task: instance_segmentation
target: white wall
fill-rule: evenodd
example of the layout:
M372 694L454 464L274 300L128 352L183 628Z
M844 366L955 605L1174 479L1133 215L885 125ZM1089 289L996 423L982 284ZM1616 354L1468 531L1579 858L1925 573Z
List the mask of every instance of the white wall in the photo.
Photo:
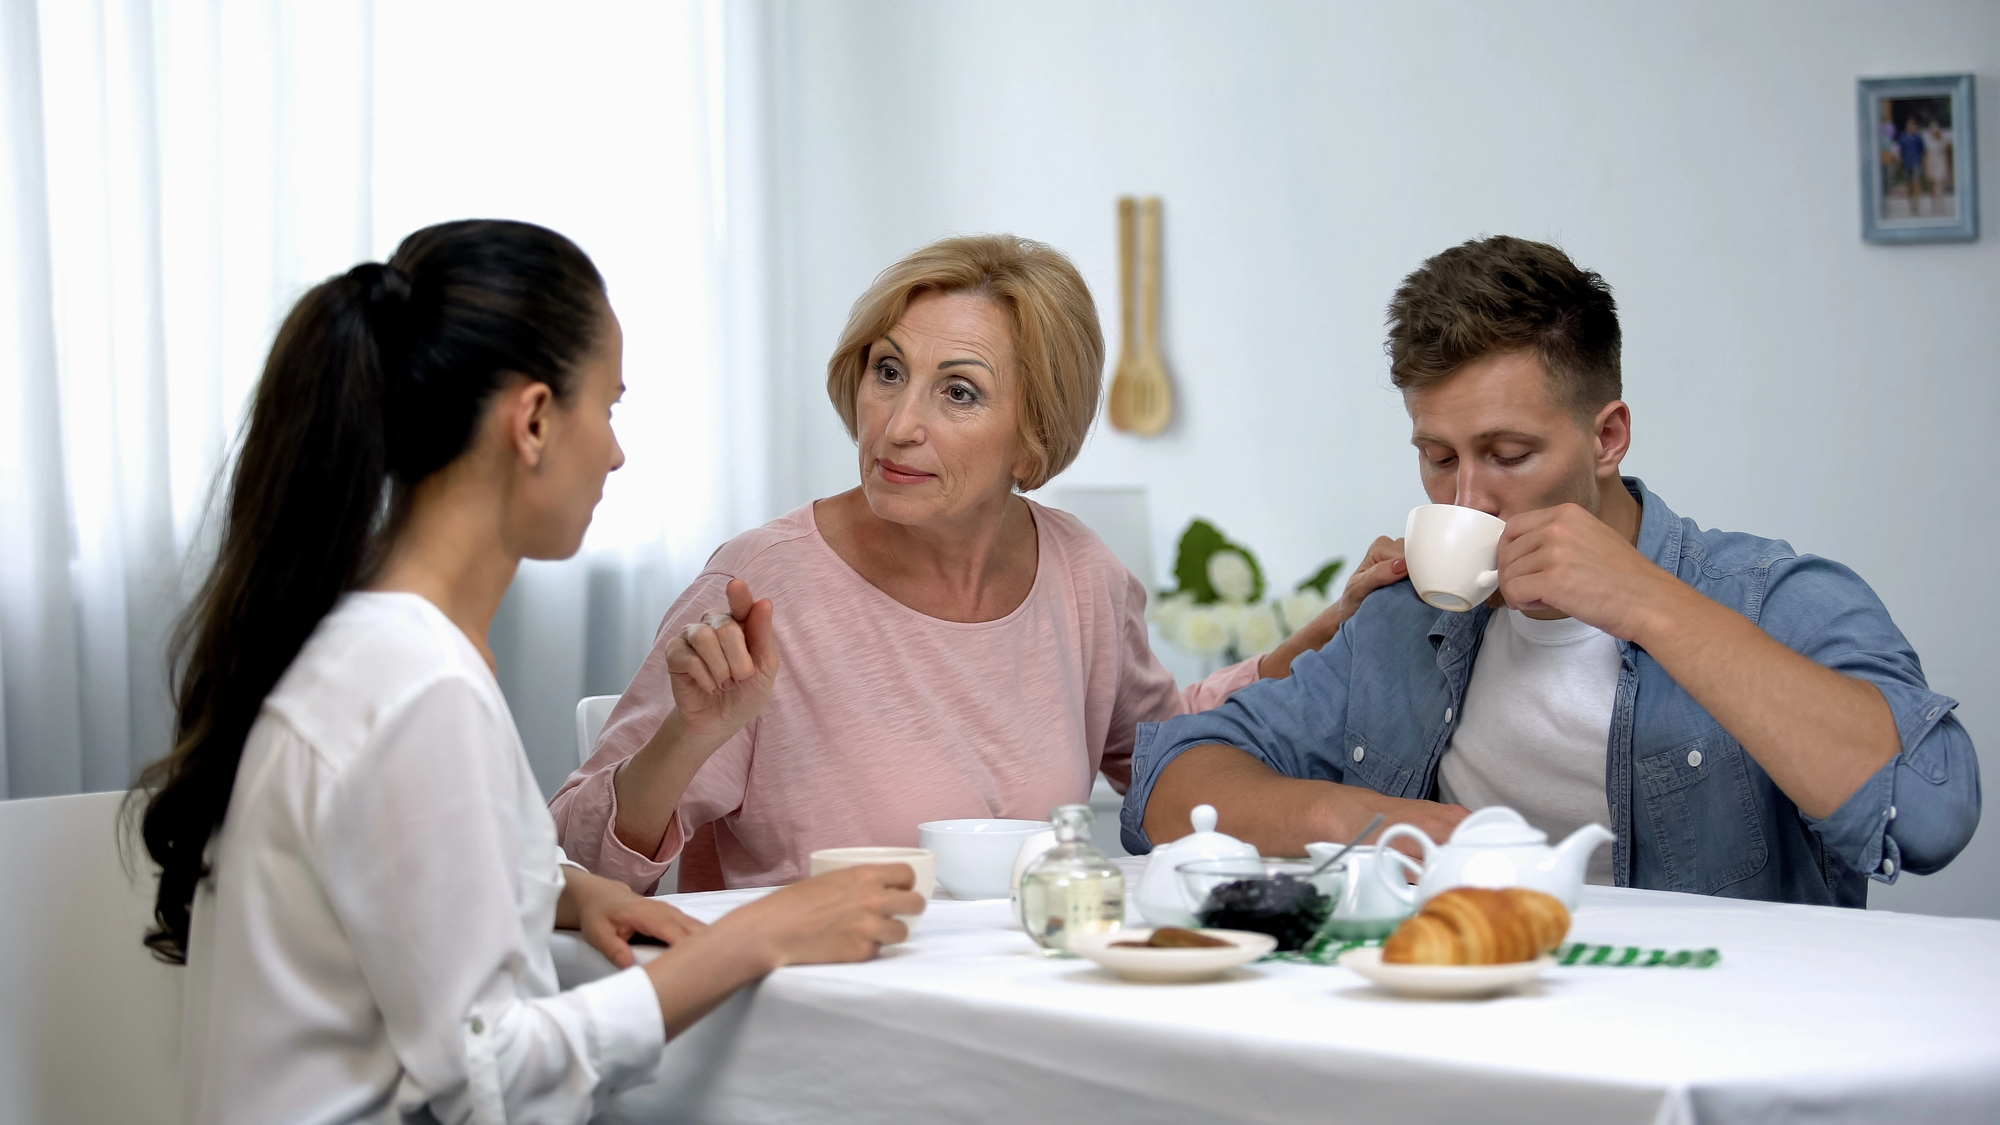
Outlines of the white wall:
M1624 310L1626 381L1638 433L1628 468L1703 525L1757 531L1851 564L1875 585L2000 775L2000 663L1978 639L2000 630L1990 561L2000 552L1990 452L2000 413L2000 244L1870 247L1858 238L1854 80L1859 76L1977 72L1984 120L2000 122L2000 5L1959 3L1400 4L809 2L779 8L779 163L791 319L780 405L778 508L853 485L853 451L822 394L823 361L854 295L902 252L947 233L1008 229L1072 253L1099 295L1115 341L1115 195L1163 195L1167 225L1165 345L1180 401L1174 428L1150 443L1101 429L1063 482L1150 485L1160 566L1189 516L1206 514L1261 551L1276 577L1289 582L1335 551L1353 557L1420 498L1403 414L1382 360L1382 310L1396 282L1430 253L1486 232L1552 239L1611 280ZM1989 825L1946 873L1876 891L1878 907L2000 917L2000 832ZM1988 125L1988 177L2000 179L2000 147ZM1990 185L1981 209L2000 221Z

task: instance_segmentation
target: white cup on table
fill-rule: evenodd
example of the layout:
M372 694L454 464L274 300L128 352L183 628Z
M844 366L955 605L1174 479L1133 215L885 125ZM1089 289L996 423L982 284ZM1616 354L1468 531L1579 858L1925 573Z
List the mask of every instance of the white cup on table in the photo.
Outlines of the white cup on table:
M812 877L855 866L902 863L909 865L915 876L913 890L928 902L936 888L937 861L935 854L925 848L882 846L859 846L821 849L809 855L809 870ZM897 918L913 930L919 915L903 916Z

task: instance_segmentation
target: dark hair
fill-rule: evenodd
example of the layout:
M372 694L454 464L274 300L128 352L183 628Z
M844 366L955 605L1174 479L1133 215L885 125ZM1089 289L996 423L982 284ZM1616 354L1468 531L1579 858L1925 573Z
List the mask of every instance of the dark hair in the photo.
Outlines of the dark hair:
M1504 352L1533 351L1541 362L1556 401L1582 416L1622 397L1621 335L1611 288L1597 272L1581 269L1556 246L1507 236L1496 236L1462 243L1431 258L1403 281L1388 306L1388 349L1393 385L1406 392L1434 386L1473 361Z
M163 961L184 962L192 897L208 870L203 853L226 814L245 741L266 697L319 623L345 592L365 582L399 520L407 490L463 453L489 398L514 374L545 383L559 401L572 393L578 363L594 349L605 327L607 307L601 275L581 249L554 231L526 223L480 220L428 226L405 239L387 264L367 263L315 286L292 308L277 335L256 391L230 488L218 555L197 597L177 624L170 653L177 705L176 741L169 754L147 767L127 801L144 801L139 835L160 872L155 909L156 930L144 940Z

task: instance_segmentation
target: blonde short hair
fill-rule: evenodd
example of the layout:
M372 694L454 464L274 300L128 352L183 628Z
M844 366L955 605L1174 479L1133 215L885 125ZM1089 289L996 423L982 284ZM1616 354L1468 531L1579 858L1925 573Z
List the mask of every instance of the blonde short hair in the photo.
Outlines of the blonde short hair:
M1042 243L1004 234L948 238L919 249L882 272L856 301L828 365L827 391L851 437L857 437L857 396L871 346L900 321L911 302L920 294L968 292L989 296L1009 312L1020 385L1019 438L1031 471L1017 483L1023 491L1034 491L1067 467L1079 453L1098 408L1105 348L1093 300L1079 272L1064 254Z

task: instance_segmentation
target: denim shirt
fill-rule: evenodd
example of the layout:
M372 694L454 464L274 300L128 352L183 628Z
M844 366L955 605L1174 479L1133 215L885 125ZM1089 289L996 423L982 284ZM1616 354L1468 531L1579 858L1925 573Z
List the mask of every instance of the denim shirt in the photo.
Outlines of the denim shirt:
M1624 641L1604 770L1616 885L1809 904L1866 905L1866 876L1891 883L1903 869L1925 875L1947 864L1972 836L1981 807L1975 748L1953 713L1957 702L1928 689L1917 657L1871 588L1849 569L1825 559L1795 553L1786 542L1706 530L1672 512L1635 477L1624 481L1643 506L1637 549L1705 595L1746 615L1777 640L1824 666L1879 687L1893 715L1902 750L1823 821L1804 815L1759 765L1641 646ZM1298 657L1289 678L1250 684L1215 710L1140 726L1121 821L1123 842L1135 854L1151 850L1142 824L1147 802L1163 768L1192 746L1214 742L1246 750L1283 775L1363 786L1394 797L1435 800L1438 765L1449 743L1491 611L1443 612L1423 604L1406 581L1372 593L1323 650Z

